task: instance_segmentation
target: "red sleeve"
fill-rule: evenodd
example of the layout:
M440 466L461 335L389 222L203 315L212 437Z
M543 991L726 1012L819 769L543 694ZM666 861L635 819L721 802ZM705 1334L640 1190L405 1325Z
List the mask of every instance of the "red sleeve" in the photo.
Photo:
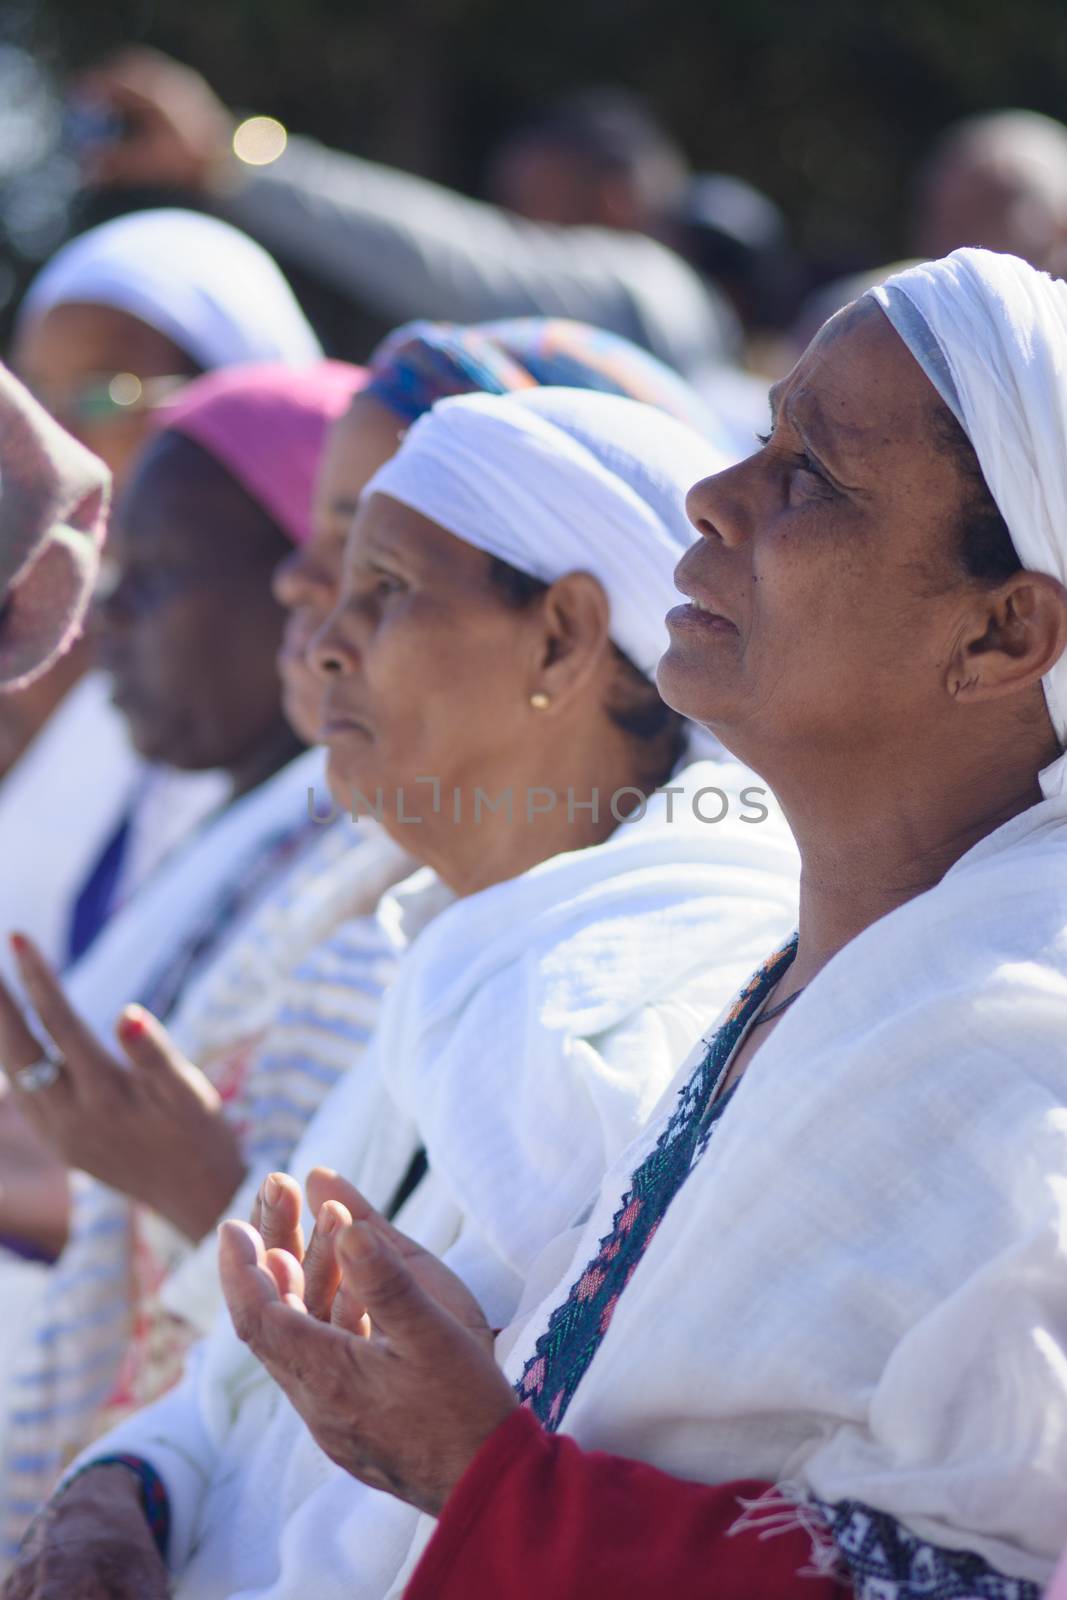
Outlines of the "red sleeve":
M644 1464L597 1452L585 1452L566 1436L547 1434L527 1409L517 1409L488 1440L450 1498L424 1556L406 1592L406 1600L614 1600L643 1600L668 1595L694 1600L850 1600L852 1586L839 1579L811 1575L811 1537L798 1527L766 1539L753 1530L729 1534L741 1514L740 1499L754 1499L767 1490L767 1483L737 1482L712 1488L677 1479Z

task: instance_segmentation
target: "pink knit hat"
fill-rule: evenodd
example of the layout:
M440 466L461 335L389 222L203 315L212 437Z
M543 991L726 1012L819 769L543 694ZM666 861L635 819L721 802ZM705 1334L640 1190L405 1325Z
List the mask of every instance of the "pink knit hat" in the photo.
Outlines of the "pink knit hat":
M55 422L10 372L0 365L0 689L22 688L46 670L77 638L96 581L111 481L105 466Z
M367 380L363 369L337 361L323 361L300 369L272 363L229 367L194 380L153 414L158 430L176 432L193 440L210 453L297 544L310 537L310 513L314 480L328 429Z

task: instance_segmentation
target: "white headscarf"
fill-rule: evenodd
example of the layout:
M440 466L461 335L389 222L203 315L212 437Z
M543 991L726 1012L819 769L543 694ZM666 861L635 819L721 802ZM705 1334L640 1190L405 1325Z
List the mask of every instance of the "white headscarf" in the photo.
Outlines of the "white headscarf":
M913 266L870 292L959 422L975 450L988 487L1006 523L1023 567L1067 582L1067 286L1013 256L966 247L941 260ZM1042 681L1050 714L1060 745L1067 745L1067 652ZM1041 774L1045 794L1067 793L1067 755Z
M75 302L103 305L134 315L170 339L206 370L247 362L279 361L296 366L319 359L322 350L290 287L273 258L251 238L221 220L187 210L168 208L130 213L95 227L64 245L33 280L21 305L20 321L35 320L57 305Z
M719 451L686 425L649 406L615 395L571 389L542 388L506 396L474 394L444 400L413 425L397 454L378 471L363 494L383 493L415 510L468 543L549 584L572 571L589 572L601 582L610 602L612 639L641 672L651 677L668 643L665 613L681 601L673 580L675 565L696 536L684 510L685 493L697 480L729 464Z

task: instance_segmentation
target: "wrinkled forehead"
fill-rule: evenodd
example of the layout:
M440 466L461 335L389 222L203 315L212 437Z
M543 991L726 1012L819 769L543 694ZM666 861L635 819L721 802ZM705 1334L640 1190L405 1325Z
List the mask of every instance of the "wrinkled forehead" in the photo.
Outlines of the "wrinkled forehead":
M815 412L824 429L847 436L852 446L862 445L872 452L892 449L894 454L910 449L925 456L935 447L931 439L931 423L945 409L940 397L875 300L864 296L836 313L819 331L790 374L772 390L772 404L777 408L787 406L796 413Z

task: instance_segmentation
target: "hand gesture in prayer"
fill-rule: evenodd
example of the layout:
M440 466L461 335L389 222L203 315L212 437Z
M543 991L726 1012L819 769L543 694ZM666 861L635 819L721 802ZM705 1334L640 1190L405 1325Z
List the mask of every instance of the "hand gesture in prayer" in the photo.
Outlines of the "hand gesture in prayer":
M158 185L195 190L206 186L229 153L234 119L203 77L193 69L146 46L126 47L83 75L72 86L76 100L104 107L122 118L122 137L88 148L82 155L83 178L99 185Z
M326 1169L316 1169L308 1178L308 1198L317 1222L305 1254L299 1227L301 1196L294 1181L277 1174L265 1180L251 1226L227 1221L220 1231L220 1272L234 1327L282 1388L326 1454L355 1477L436 1515L483 1443L519 1402L493 1358L493 1335L479 1306L458 1278L437 1259L378 1216L353 1186Z
M203 1074L174 1048L161 1024L140 1007L127 1007L117 1032L129 1065L111 1056L71 1006L46 960L28 939L14 939L13 944L23 982L39 1018L55 1046L55 1055L42 1059L42 1048L8 989L0 982L0 1058L18 1107L44 1142L71 1168L82 1170L157 1211L195 1242L211 1228L240 1183L245 1171L236 1135L222 1114L219 1096Z

